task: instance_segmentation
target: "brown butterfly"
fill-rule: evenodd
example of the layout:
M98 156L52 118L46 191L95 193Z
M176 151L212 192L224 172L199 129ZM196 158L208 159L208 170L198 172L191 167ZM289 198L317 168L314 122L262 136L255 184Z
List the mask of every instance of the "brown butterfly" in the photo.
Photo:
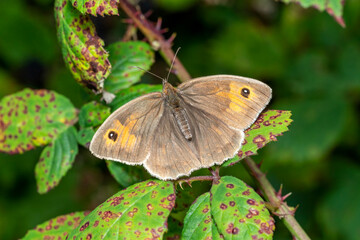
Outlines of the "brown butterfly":
M254 122L270 100L272 91L270 87L260 81L248 78L230 75L213 75L215 76L200 77L184 83L175 88L164 79L162 92L151 93L137 98L122 106L110 115L97 131L90 144L90 151L97 157L116 161L132 165L143 164L150 174L160 179L176 179L181 176L188 175L195 170L219 164L232 157L238 152L244 139L244 131Z

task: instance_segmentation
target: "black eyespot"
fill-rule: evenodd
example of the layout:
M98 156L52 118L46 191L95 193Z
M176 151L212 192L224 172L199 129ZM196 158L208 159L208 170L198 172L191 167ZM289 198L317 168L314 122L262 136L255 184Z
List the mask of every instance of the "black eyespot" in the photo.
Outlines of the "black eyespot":
M248 97L250 94L250 90L247 88L242 88L241 91L241 95L246 98L248 98Z
M114 141L115 142L118 136L118 134L116 132L112 131L110 131L108 135L108 138Z

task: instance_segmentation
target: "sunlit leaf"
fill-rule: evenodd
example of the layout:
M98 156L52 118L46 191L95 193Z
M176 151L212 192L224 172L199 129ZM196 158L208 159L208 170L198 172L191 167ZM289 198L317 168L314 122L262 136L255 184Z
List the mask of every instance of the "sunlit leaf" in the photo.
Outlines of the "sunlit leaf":
M98 126L98 125L102 124L105 120L110 114L110 108L100 104L94 101L93 101L83 105L84 106L80 109L79 116L79 124L81 128L92 127Z
M154 54L149 44L144 42L136 41L129 42L116 42L110 45L107 48L110 54L109 59L113 67L112 72L106 80L105 83L105 89L110 92L116 93L120 90L125 89L134 84L140 81L140 77L146 72L144 70L149 70L154 61ZM138 67L142 68L143 70L139 69Z
M80 222L89 212L76 212L56 217L37 226L33 229L28 231L26 235L21 240L29 240L50 239L63 240L67 239L67 235L74 229L78 226Z
M211 189L211 195L212 197L210 201L211 214L215 222L220 234L222 234L225 239L246 239L250 240L255 239L272 239L273 233L275 228L274 221L266 207L264 201L253 189L240 180L234 177L226 176L214 183Z
M111 67L110 63L108 59L108 54L103 47L104 43L102 39L98 37L94 26L89 16L83 15L71 5L70 1L64 0L55 0L55 15L57 26L57 34L61 47L63 56L66 64L76 81L87 88L97 92L101 92L103 87L103 80L109 75Z
M129 239L161 239L163 235L167 230L167 218L175 204L175 192L173 183L164 181L152 180L140 183L131 186L119 192L107 200L84 218L80 224L68 237L68 239L86 239L89 235L93 239L117 239L125 237Z
M247 156L250 156L256 154L258 149L262 148L268 143L272 141L276 141L278 136L281 136L283 132L288 131L288 127L292 121L290 118L291 114L291 111L275 110L269 110L259 115L258 119L245 132L245 139L239 152L237 156L232 159L225 162L222 166L227 166L232 165L236 163Z
M61 95L55 92L47 90L40 90L24 89L24 90L3 98L0 103L0 151L12 154L19 153L32 149L37 146L45 145L52 141L60 133L75 123L77 119L76 110L68 99Z
M195 239L193 240L202 239L219 239L221 238L217 228L215 225L213 220L211 216L210 205L210 194L211 193L207 192L198 197L192 205L187 213L184 221L184 225L182 233L182 239Z
M343 18L342 16L343 14L344 0L280 0L286 3L296 3L300 4L303 8L313 7L319 10L320 11L326 11L332 16L333 16L336 21L343 27L345 27L345 23Z
M62 132L55 140L46 147L44 149L41 154L40 159L35 168L35 172L37 183L38 193L46 193L59 184L60 180L64 177L69 169L71 169L73 163L78 152L78 147L76 139L76 131L74 127L69 127L66 131Z
M118 15L118 4L119 0L99 0L93 1L95 0L71 0L73 6L83 14L91 14L95 16L100 15L100 16L109 15Z

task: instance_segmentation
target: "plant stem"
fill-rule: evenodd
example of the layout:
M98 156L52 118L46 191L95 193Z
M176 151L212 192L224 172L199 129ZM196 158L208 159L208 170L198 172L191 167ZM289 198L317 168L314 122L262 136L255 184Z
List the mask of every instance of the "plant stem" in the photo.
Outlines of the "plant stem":
M167 40L163 37L160 27L161 20L159 20L156 26L152 23L148 21L144 15L126 0L120 0L119 5L127 15L146 37L150 43L153 48L160 51L160 53L167 63L170 65L175 56L175 55L171 47L173 39L175 38L175 34ZM182 83L191 79L191 77L182 64L178 58L176 58L173 67L175 75L179 78Z
M251 158L247 157L242 162L255 180L264 193L265 198L268 200L275 209L272 212L284 221L284 224L295 237L300 240L310 240L308 236L296 220L294 216L294 211L282 199L278 197L275 190L264 174ZM174 57L174 53L171 48L171 42L173 38L166 40L162 35L160 27L153 24L147 20L145 16L126 0L120 0L119 5L128 16L130 17L133 22L147 38L154 49L159 49L162 56L169 65L170 65ZM175 73L182 83L191 79L190 75L178 59L176 57L174 67L176 71ZM180 185L184 182L189 183L193 181L212 181L217 176L199 176L197 177L193 177L186 179L177 181ZM215 174L218 173L218 169L216 169Z
M242 163L254 178L256 182L263 192L265 197L271 204L274 208L273 213L283 219L284 223L289 230L297 239L302 240L310 240L309 237L296 220L294 216L294 210L289 207L277 194L275 190L269 181L266 176L260 169L257 165L250 157L246 157L246 158L242 160Z

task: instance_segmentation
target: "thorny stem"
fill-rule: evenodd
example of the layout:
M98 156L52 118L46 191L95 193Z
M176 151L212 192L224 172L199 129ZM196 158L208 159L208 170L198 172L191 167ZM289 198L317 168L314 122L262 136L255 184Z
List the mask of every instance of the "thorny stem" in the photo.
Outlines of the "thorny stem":
M266 175L262 172L258 166L250 157L246 157L246 158L242 160L242 163L254 178L257 184L263 192L265 197L270 203L274 209L270 209L274 215L278 215L280 219L282 218L285 225L289 230L297 239L304 240L310 240L309 237L296 220L294 216L294 210L287 205L277 194L275 190L269 181L266 177Z
M119 5L131 20L140 30L146 37L150 43L153 48L160 51L160 53L167 63L170 65L175 55L171 47L173 39L174 39L175 35L173 35L167 41L163 36L160 27L160 19L159 24L155 25L146 19L146 17L142 14L140 10L137 9L126 0L120 0ZM181 82L189 81L191 78L189 74L184 67L177 57L173 66L175 75L179 78Z
M294 216L294 208L289 207L277 194L275 190L263 172L259 168L255 162L250 157L246 157L242 162L253 177L258 185L264 193L264 197L269 201L273 209L270 209L274 215L278 215L280 219L283 219L285 225L293 235L295 237L300 240L309 240L309 237L296 220ZM158 48L165 61L170 65L174 57L174 53L171 48L171 41L174 39L165 40L160 30L158 27L149 22L144 15L126 0L120 0L119 5L133 22L148 39L154 48ZM185 182L189 184L194 181L212 181L218 177L219 166L214 170L210 170L213 175L211 176L198 176L176 181L180 185ZM183 82L190 80L190 76L179 60L176 58L174 66L176 71L175 73L182 83Z

